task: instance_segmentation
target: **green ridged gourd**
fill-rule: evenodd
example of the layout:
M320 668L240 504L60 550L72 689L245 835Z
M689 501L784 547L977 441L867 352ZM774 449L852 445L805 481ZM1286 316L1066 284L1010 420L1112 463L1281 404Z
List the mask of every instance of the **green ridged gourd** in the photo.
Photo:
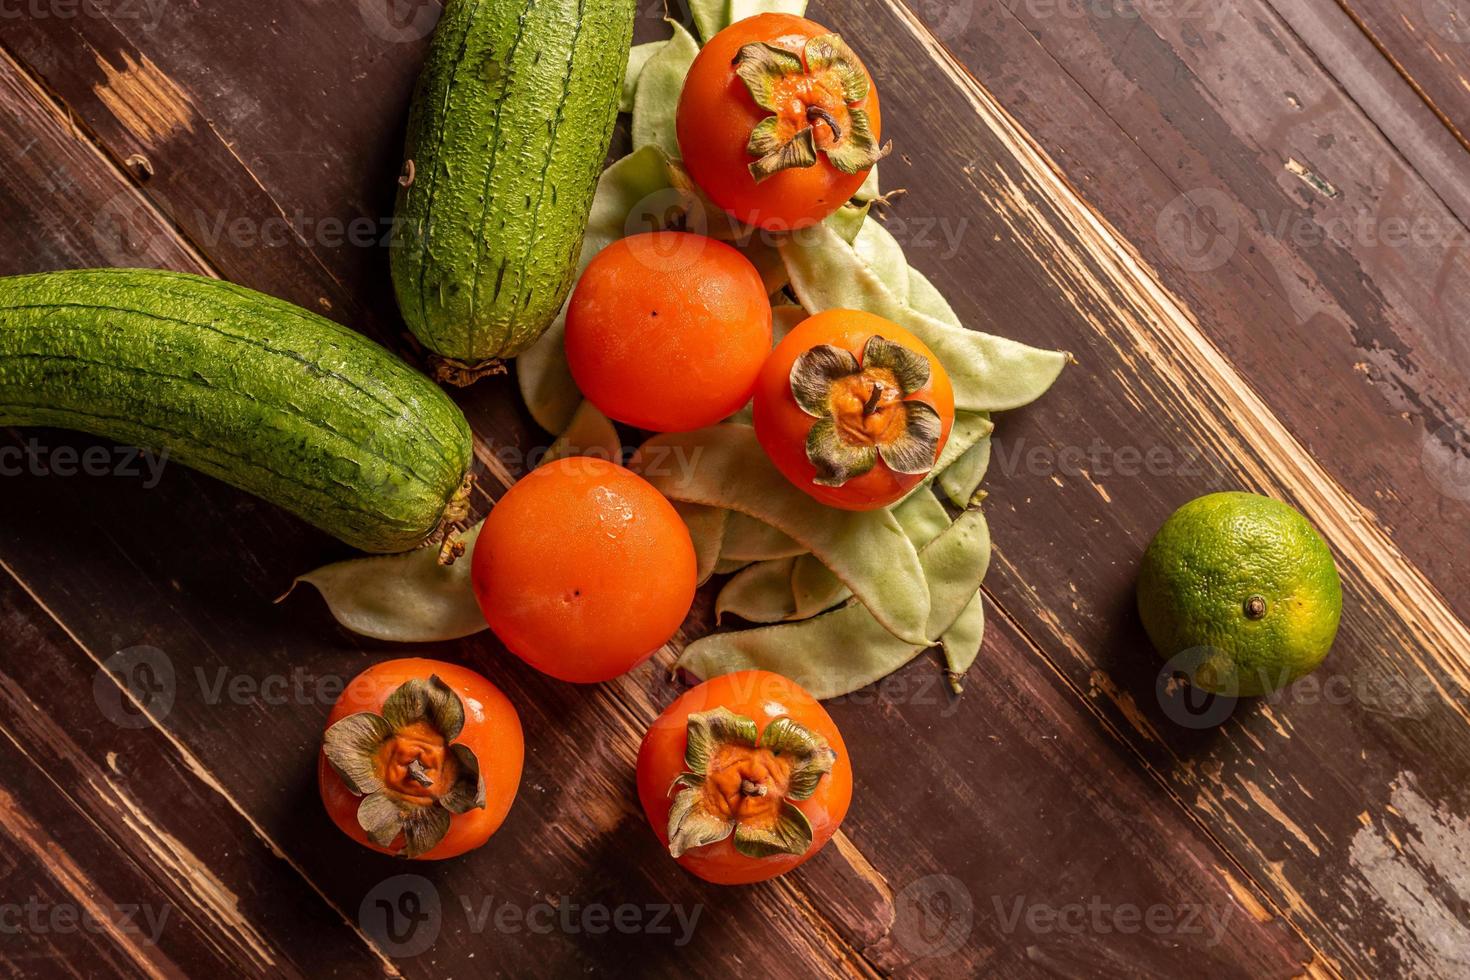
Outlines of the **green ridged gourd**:
M101 269L0 278L0 425L57 427L80 430L135 446L167 451L168 461L181 463L274 503L360 550L387 554L416 548L465 516L473 452L471 431L461 410L430 380L377 343L311 312L246 288L201 276L156 270Z
M557 316L572 285L593 196L609 147L632 36L636 0L448 0L418 83L409 122L390 262L398 303L406 323L421 342L439 356L437 377L460 384L491 372L535 342Z

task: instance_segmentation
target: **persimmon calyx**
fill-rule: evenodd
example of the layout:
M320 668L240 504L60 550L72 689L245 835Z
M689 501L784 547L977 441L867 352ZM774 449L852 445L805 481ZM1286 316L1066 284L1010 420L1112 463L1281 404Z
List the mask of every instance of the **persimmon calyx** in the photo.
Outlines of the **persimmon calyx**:
M792 802L810 798L837 758L824 738L786 717L775 719L759 735L755 721L722 707L688 716L684 771L669 789L675 794L669 817L669 851L676 858L695 848L733 837L734 849L746 857L761 858L779 854L803 855L813 842L813 830L804 812Z
M767 42L754 42L741 47L733 66L758 106L773 113L754 128L747 149L757 159L748 167L757 184L784 170L814 166L822 153L837 170L854 175L869 169L891 150L891 144L879 147L868 111L857 105L869 96L870 83L856 56L836 33L809 38L801 54Z
M879 460L897 474L923 475L931 471L936 462L942 423L938 412L926 402L905 399L930 384L931 368L926 357L875 334L865 344L861 362L850 351L830 345L816 345L798 357L790 373L790 388L798 407L817 420L808 433L806 455L817 471L814 483L837 488L873 469Z
M357 812L358 823L376 845L387 848L402 834L404 856L414 858L436 846L450 829L451 816L486 806L485 786L478 759L468 746L454 742L464 726L464 706L458 695L435 674L426 680L417 678L405 682L386 698L380 713L359 712L343 718L326 729L323 754L351 792L363 798Z

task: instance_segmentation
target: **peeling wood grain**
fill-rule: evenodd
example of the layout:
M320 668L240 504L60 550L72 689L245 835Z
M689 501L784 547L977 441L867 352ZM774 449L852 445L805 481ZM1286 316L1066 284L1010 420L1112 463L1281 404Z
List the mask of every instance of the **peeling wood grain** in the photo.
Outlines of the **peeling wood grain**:
M1415 718L1432 717L1437 738L1413 738L1415 758L1433 758L1445 771L1464 772L1466 764L1464 691L1467 653L1465 628L1403 551L1379 551L1388 537L1374 513L1357 501L1321 467L1319 456L1287 430L1191 316L1121 238L1080 201L1057 170L992 100L976 107L1007 153L978 156L967 172L974 187L1012 227L1004 238L1028 250L1037 271L1101 337L1111 385L1145 386L1144 403L1180 430L1180 442L1203 448L1213 488L1236 485L1280 494L1301 505L1345 552L1350 613L1340 645L1362 650L1360 666L1340 665L1334 673L1356 670L1411 679L1425 695L1414 703ZM1269 833L1282 825L1249 801L1239 809L1221 805L1236 793L1205 773L1188 755L1243 770L1259 765L1280 773L1286 744L1297 764L1347 755L1351 742L1334 747L1319 734L1310 747L1280 734L1287 726L1267 718L1282 743L1238 711L1217 739L1171 728L1170 744L1157 751L1143 739L1137 746L1175 780L1206 788L1193 804L1273 897L1324 951L1323 963L1370 963L1377 937L1399 926L1378 919L1370 929L1314 895L1351 887L1331 877L1341 868L1336 854L1330 870L1306 846L1285 861L1271 858L1280 846ZM1080 654L1080 663L1062 662L1065 670L1084 679L1099 667L1097 656L1113 657L1108 666L1142 680L1145 670L1117 661L1114 650L1086 650L1076 639L1077 620L1052 633L1057 610L1037 610L1057 590L1043 586L1038 596L1021 578L1039 562L1066 567L1067 553L1028 554L1019 563L1007 557L1003 522L997 536L1000 603L1017 610L1027 626L1047 624L1037 639ZM1273 802L1299 829L1333 825L1334 800L1382 791L1380 784L1367 785L1348 758L1339 758L1301 785L1307 770L1272 789ZM989 97L935 44L927 52L981 103ZM1137 636L1138 630L1103 626L1122 603L1092 614L1108 635ZM1384 731L1385 750L1406 751L1404 739ZM925 31L911 16L910 27L921 42ZM1339 717L1332 726L1346 734L1348 719ZM1096 560L1088 548L1076 564ZM1372 694L1354 692L1366 708ZM1092 264L1110 271L1100 274L1082 268ZM1009 603L1011 591L1029 598ZM1100 244L1113 258L1093 254ZM1116 562L1116 547L1101 553ZM1043 406L1048 417L1066 414Z
M61 849L45 830L32 821L22 803L0 787L0 828L13 843L30 851L72 900L91 917L116 945L127 953L132 964L157 980L184 976L184 971L165 956L159 948L119 921L118 909L124 904L98 892L97 887L69 855Z
M175 133L194 129L193 113L186 94L145 55L135 61L126 51L120 54L122 65L116 68L99 52L93 52L97 65L104 74L104 81L94 87L95 94L126 128L146 144L157 147Z
M1386 906L1387 913L1404 923L1402 935L1389 938L1402 962L1410 964L1414 975L1449 977L1470 974L1470 929L1463 921L1463 909L1470 904L1470 819L1422 795L1412 774L1404 773L1392 783L1392 808L1377 820L1370 819L1351 840L1350 857L1372 888L1361 898Z
M1452 705L1470 689L1470 630L1449 611L1442 597L1383 531L1371 513L1328 475L1311 452L1288 431L1236 370L1201 333L1192 316L1166 288L1133 248L1081 199L1031 137L946 51L931 44L926 28L902 7L893 7L990 129L1000 138L1024 170L1025 186L998 168L986 173L998 193L991 202L1012 217L1018 239L1030 249L1043 240L1051 247L1037 259L1046 266L1066 265L1069 275L1054 271L1055 282L1083 311L1102 301L1116 320L1093 320L1099 330L1126 323L1128 335L1117 339L1118 350L1131 345L1134 357L1150 366L1158 379L1177 387L1162 399L1185 405L1202 398L1219 402L1198 416L1202 426L1215 429L1213 442L1237 445L1229 457L1248 468L1258 458L1270 461L1255 474L1259 485L1280 485L1352 566L1361 570L1375 594L1391 600L1394 612L1422 648L1430 651L1459 689L1439 688ZM1054 210L1043 214L1035 205L1038 195ZM1242 427L1239 433L1215 420L1227 420ZM1079 284L1089 289L1088 296L1077 292Z
M1217 867L1217 871L1226 883L1236 900L1256 921L1264 923L1269 921L1274 917L1269 909L1260 902L1252 890L1246 887L1227 869L1223 867Z
M1442 198L1461 220L1470 223L1470 189L1461 177L1470 158L1470 144L1408 70L1382 46L1352 10L1350 2L1315 3L1310 0L1269 0L1271 6L1322 62L1335 79ZM1422 11L1441 0L1424 0Z
M1293 431L1312 441L1324 467L1374 505L1379 521L1464 618L1470 615L1470 577L1447 559L1470 512L1452 479L1437 479L1426 470L1431 453L1457 459L1456 436L1470 416L1470 360L1462 329L1469 232L1442 200L1454 188L1426 184L1264 1L1227 5L1144 5L1123 16L1046 16L1044 9L978 0L966 28L942 38L1048 149L1076 186L1132 241L1197 315L1202 329ZM1308 160L1343 193L1339 199L1317 198L1280 168L1291 157ZM1337 451L1333 434L1351 424L1371 453ZM1367 375L1343 376L1355 361L1372 365Z
M1470 16L1456 0L1424 0L1415 6L1378 0L1337 0L1337 4L1440 119L1460 143L1470 150L1470 52Z
M139 714L150 718L154 727L163 735L177 753L179 759L198 779L216 793L221 800L243 817L257 836L270 850L273 856L288 863L300 873L302 869L266 834L254 818L241 807L238 801L199 760L195 754L190 751L149 713L148 706L139 702L131 690L120 689L122 696L126 697ZM0 559L0 569L25 591L31 600L53 620L88 658L93 668L105 673L106 669L101 659L74 633L17 577L13 568ZM397 970L362 931L358 924L339 910L342 920L350 925L360 938L380 959L383 971L387 976L398 976ZM325 900L326 896L310 878L302 872L301 878Z
M259 566L244 573L246 585L216 564L217 559L204 556L201 560L204 567L182 577L188 584L179 588L182 593L194 589L205 594L211 587L220 588L220 583L229 582L232 593L243 591L253 598L259 598L253 594L261 591L260 582L269 579L271 571L290 564L294 560L305 560L303 553L311 550L297 542L285 543L286 555L276 556L253 553L249 541L230 539L231 530L222 531L227 546L239 545L240 553ZM551 709L539 717L544 724L561 721L560 713L587 712L584 722L604 721L610 711L615 718L627 717L636 730L636 719L647 716L642 700L637 698L624 704L620 697L613 703L594 698L584 699L558 696L547 690L535 679L515 673L515 666L510 665L514 683L521 686L529 696L544 698ZM174 606L157 598L144 590L141 605L157 618L156 622L168 622L179 628L181 634L193 638L198 631L206 635L198 637L202 657L227 656L230 651L220 638L229 632L221 623L233 624L226 614L212 610L181 615ZM589 843L601 842L606 847L610 840L618 844L630 845L636 850L643 835L634 832L642 829L616 819L616 814L599 810L587 822L595 831L586 838ZM136 536L123 526L117 533L116 563L124 567L136 563L140 573L150 572L156 575L168 564L163 558L154 559L140 545ZM1120 372L1119 384L1127 398L1141 411L1158 411L1161 406L1157 399L1159 391L1124 372ZM295 527L250 507L248 503L235 501L226 495L215 499L230 502L226 505L234 512L248 515L250 529L257 533L261 527L278 528L283 531L282 538L290 537ZM295 203L291 195L279 193L279 182L272 183L268 174L260 170L253 160L248 165L253 174L258 173L256 188L270 195L273 203L279 197L281 207L289 207ZM1069 284L1067 290L1073 302L1100 318L1107 316L1107 310L1100 307L1090 289ZM476 662L483 661L487 670L502 668L496 651L471 643L458 648L462 655ZM1042 948L1038 945L1026 949L1034 963L1066 964L1079 962L1068 960L1064 951ZM483 390L467 394L473 409L478 409L477 428L485 431L484 412L495 400L493 394ZM238 642L247 646L256 643L270 644L274 637L270 631L242 623L243 627ZM646 685L640 689L651 693L646 702L653 708L670 694L669 687L645 679L633 683ZM901 719L917 733L924 731L919 721L924 717L916 711L906 711L899 707L889 707L884 710ZM1001 944L977 943L973 952L974 962L988 963L998 954L997 949ZM299 288L310 291L313 298L323 295L327 290L310 280L316 273L303 274ZM1034 747L1053 735L1042 734L1026 737L1019 726L1011 737ZM276 279L267 276L265 281L298 288L295 282L288 283L282 271L290 269L289 263L282 261L275 270ZM884 797L880 807L876 796L872 804L876 813L871 819L878 822L892 818L883 812L894 804ZM1058 628L1064 632L1068 629L1072 618L1060 604L1056 611ZM234 268L245 268L241 255L233 254L229 247L219 249ZM67 613L69 619L86 617L87 611L73 597L68 600L75 605ZM562 759L550 754L542 761L545 772L555 772ZM498 445L514 444L512 429L498 429L494 432L501 441ZM189 496L186 492L182 497L180 523L185 523L190 517L187 501ZM1007 668L1018 662L1025 663L1029 653L1024 656L1015 652L1004 662ZM1013 565L1017 576L1035 575L1036 568ZM259 725L261 716L242 712L241 716L249 720L238 722L242 727L251 722ZM121 505L123 513L147 513L147 508L138 509L127 502ZM92 581L100 584L108 581L104 575L94 568ZM1050 260L1051 249L1043 248L1037 251L1036 258ZM353 644L348 651L360 659L363 650ZM1141 361L1136 367L1139 373L1145 373L1150 364ZM353 658L342 654L335 662L354 663ZM347 268L352 263L338 260L333 267ZM306 624L322 630L323 624L315 620ZM886 875L896 882L901 882L890 868ZM854 717L865 717L858 706L854 706ZM204 519L198 509L192 514L195 521ZM91 630L100 631L106 629L93 621ZM635 711L625 710L630 703L641 706ZM973 733L974 728L961 729L967 738ZM595 734L598 730L593 723L585 731ZM890 859L902 870L901 857ZM344 651L329 650L325 652L327 657ZM172 496L169 503L180 502L181 496ZM881 863L884 859L874 852L873 860ZM1001 500L1000 506L1013 506L1013 502ZM343 275L341 282L352 282L351 276ZM830 936L823 933L823 943L830 943ZM242 157L237 159L239 165L248 166ZM622 865L616 865L616 856L609 857L621 871ZM1106 484L1094 483L1095 488L1101 489ZM550 781L542 783L543 787L554 786ZM940 105L935 108L942 112L947 107ZM300 180L296 186L306 185L307 181ZM976 724L967 719L966 725ZM1114 493L1115 497L1122 499L1122 495ZM270 663L262 658L261 663ZM1050 600L1049 595L1042 604Z
M1329 182L1315 173L1306 165L1293 158L1287 160L1285 167L1287 171L1297 177L1314 191L1328 198L1336 198L1340 196L1340 191Z
M71 787L71 792L88 795L92 806L107 809L134 832L136 841L147 850L157 868L193 898L191 909L208 923L210 934L233 938L232 958L264 974L281 969L270 943L240 911L239 900L182 841L159 826L142 805L113 780L105 776L95 765L85 766L83 785ZM17 757L30 757L42 766L47 759L86 760L83 750L34 704L26 711L26 696L10 677L0 676L0 696L13 718L20 718L22 727L17 732L0 731L10 741Z

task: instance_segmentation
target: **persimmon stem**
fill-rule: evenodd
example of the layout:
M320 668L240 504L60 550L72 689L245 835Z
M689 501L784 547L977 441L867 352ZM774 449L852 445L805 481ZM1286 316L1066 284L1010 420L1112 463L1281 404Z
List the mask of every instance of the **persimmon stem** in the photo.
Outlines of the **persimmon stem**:
M832 132L832 140L834 144L841 142L843 133L842 129L836 118L826 109L818 105L809 105L806 111L806 117L809 122L814 122L819 119L829 126Z
M427 788L433 786L433 780L427 773L420 760L414 759L408 763L406 768L408 776L420 785Z
M877 409L880 400L884 392L885 388L882 382L875 381L871 392L862 409L862 414L864 418L871 417Z
M758 784L748 779L743 779L740 788L741 795L745 797L763 797L767 795L769 791L769 787L764 784Z

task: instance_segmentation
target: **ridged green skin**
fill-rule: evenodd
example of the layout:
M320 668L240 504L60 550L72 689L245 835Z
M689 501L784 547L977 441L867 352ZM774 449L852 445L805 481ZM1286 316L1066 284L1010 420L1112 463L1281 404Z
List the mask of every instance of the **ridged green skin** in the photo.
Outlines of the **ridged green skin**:
M571 287L594 192L609 147L632 36L636 0L449 0L420 78L409 122L405 159L413 161L413 181L398 194L391 269L401 313L417 337L437 354L470 364L514 356L529 347L556 317Z
M462 412L436 385L385 349L360 335L301 308L238 286L197 276L154 270L105 269L60 272L0 279L0 425L42 425L82 430L127 444L168 451L168 457L268 500L361 550L387 554L411 549L426 541L467 476L472 458L472 436Z

